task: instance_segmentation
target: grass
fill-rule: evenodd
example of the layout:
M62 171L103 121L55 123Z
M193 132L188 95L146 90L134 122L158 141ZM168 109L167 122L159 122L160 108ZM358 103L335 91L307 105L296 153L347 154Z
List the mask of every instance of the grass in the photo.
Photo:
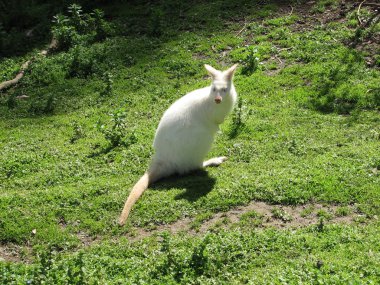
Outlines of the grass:
M143 4L112 4L102 7L107 15L112 15L113 32L104 40L81 44L36 60L19 85L9 90L0 99L0 244L21 246L30 262L9 263L0 259L0 284L131 284L138 283L159 284L276 284L293 283L375 284L379 282L379 224L376 218L380 214L379 95L380 72L376 69L367 67L362 53L345 45L345 39L356 31L349 20L300 32L293 28L300 15L281 15L278 5L269 3L263 7L247 1L186 4L170 1L151 5L147 11ZM135 206L126 227L117 227L116 219L132 186L146 169L153 151L151 146L156 126L165 109L176 99L190 91L208 85L204 62L222 69L236 62L243 66L235 77L235 84L241 100L237 109L221 127L209 156L227 155L229 160L219 168L212 168L182 177L171 177L153 185ZM240 222L247 230L223 230L222 225L209 233L192 236L186 233L155 236L132 242L124 237L140 228L148 230L189 217L193 219L192 227L197 229L216 212L224 212L238 205L245 205L253 200L282 205L309 205L302 215L307 216L314 203L339 204L338 216L350 215L348 205L355 204L362 215L359 222L349 225L328 225L329 213L320 211L321 224L297 230L259 228L263 218L254 212L243 215ZM0 60L0 79L11 79L23 61L35 51ZM290 222L292 217L278 209L272 215ZM8 98L27 94L28 99L7 103ZM83 236L97 243L84 248ZM335 1L322 1L320 7L334 5ZM246 28L237 36L243 25L244 21L250 21ZM250 72L242 72L247 65Z

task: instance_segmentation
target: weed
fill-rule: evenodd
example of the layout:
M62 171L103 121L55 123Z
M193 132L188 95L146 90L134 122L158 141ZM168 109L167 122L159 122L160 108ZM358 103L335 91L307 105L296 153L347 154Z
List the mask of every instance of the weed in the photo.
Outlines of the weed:
M67 50L72 47L79 44L83 45L104 39L113 32L113 29L109 23L104 20L104 13L101 9L96 9L91 13L86 13L84 14L81 6L75 3L68 6L69 17L58 13L53 19L52 34L58 43L57 50Z
M313 213L314 209L314 206L309 206L305 208L301 211L300 215L301 217L305 218L309 216Z
M208 262L208 257L207 253L206 248L210 242L210 236L206 235L199 245L194 248L193 251L190 262L190 267L194 270L196 275L199 276L203 274L207 268Z
M212 218L213 214L212 212L207 212L200 214L196 216L193 222L191 223L190 228L197 230L201 227L202 223Z
M240 218L240 222L245 228L246 226L253 227L258 227L262 225L263 223L264 216L260 214L255 211L248 211L250 212L243 213Z
M337 208L337 211L336 209L335 215L339 217L343 217L347 216L352 212L350 208L346 206L342 206L342 207Z
M112 96L113 92L113 75L109 72L105 72L103 75L103 81L105 86L103 91L100 92L100 96L103 97L107 97Z
M326 211L326 210L320 209L322 210L318 210L316 214L318 216L316 217L323 218L325 220L331 220L332 218L332 214Z
M71 124L72 128L72 132L73 132L70 138L70 143L74 143L85 136L83 128L78 122L79 121L73 121Z
M44 106L43 113L48 114L52 114L55 108L56 101L57 101L54 95L55 94L48 94L45 107Z
M284 210L280 208L273 208L272 210L272 214L273 218L282 220L284 222L289 222L293 220L292 216L290 215Z
M128 134L128 129L126 119L127 113L125 109L119 109L114 112L110 114L110 120L111 124L110 128L105 125L98 122L97 127L99 131L103 134L105 139L108 141L110 149L120 146L128 147L136 142L136 137L134 133Z
M39 96L33 99L32 100L29 106L28 112L34 115L51 114L54 112L56 105L57 100L53 93L49 93L47 94L42 94Z
M16 97L18 96L17 93L14 93L12 94L8 97L6 102L7 106L9 109L13 109L16 108L17 104L17 102Z
M79 36L77 32L73 26L69 25L70 21L70 19L66 16L61 14L57 14L53 19L54 24L52 28L52 33L54 37L58 42L59 44L57 48L58 49L62 50L66 50L73 46L74 45L79 42Z
M243 106L243 101L241 97L238 98L237 106L236 106L232 115L232 122L229 128L229 130L228 137L231 139L235 138L239 133L245 126L244 121L243 123L246 108L247 107Z
M245 58L243 59L243 63L242 74L246 75L250 75L254 73L255 71L259 69L259 58L257 54L258 51L257 48L251 47L251 46L247 48L247 54Z
M318 225L317 223L316 228L317 232L323 232L325 228L325 221L324 217L319 217L318 221Z

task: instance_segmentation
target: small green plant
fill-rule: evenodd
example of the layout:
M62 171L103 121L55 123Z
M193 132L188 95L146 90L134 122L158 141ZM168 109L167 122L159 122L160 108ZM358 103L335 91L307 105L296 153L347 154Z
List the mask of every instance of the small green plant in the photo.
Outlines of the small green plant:
M96 62L96 58L95 58L93 53L87 50L87 49L80 46L75 46L72 50L72 60L69 69L69 75L70 77L74 77L85 78L91 75L94 71L94 67Z
M81 6L77 4L74 3L68 6L68 11L70 15L69 20L70 18L70 23L74 26L77 31L81 32L85 31L85 27L86 27L88 23L84 20L83 11Z
M53 22L52 31L53 37L57 40L58 44L56 48L59 50L67 50L73 46L79 44L87 44L105 39L110 34L113 32L113 28L108 22L104 20L104 13L101 9L96 9L91 13L83 13L82 7L75 3L68 6L68 16L62 14L58 14L53 17Z
M292 216L289 214L284 210L276 207L277 208L273 208L271 212L272 212L272 217L276 219L282 220L284 222L289 222L293 220Z
M337 209L335 213L336 216L340 217L344 217L350 215L351 211L352 212L350 208L346 206L344 206L337 208Z
M8 109L12 109L16 108L17 104L17 99L16 101L17 93L14 93L12 94L8 97L6 102Z
M103 97L108 97L112 96L113 92L113 75L109 72L105 72L103 75L103 81L105 86L103 91L101 91L100 96Z
M322 218L326 220L331 220L332 218L332 214L326 211L327 210L319 209L321 210L317 211L316 215L318 216L316 217Z
M255 211L248 211L250 212L243 213L240 218L240 224L245 227L247 226L254 227L258 227L262 225L263 223L264 216L263 215L258 213Z
M208 264L208 257L206 248L207 246L210 242L210 236L206 235L199 245L194 248L193 251L190 262L190 266L194 271L195 275L199 276L202 275L207 268Z
M232 122L230 126L228 135L230 139L232 139L236 137L239 133L245 126L244 120L245 110L246 109L244 105L243 106L243 101L241 97L239 97L238 100L237 105L232 115Z
M48 94L45 107L44 108L43 113L48 114L49 114L53 113L56 105L56 101L57 101L54 95L55 94L49 93L51 94Z
M70 139L70 143L74 143L80 139L84 137L84 132L82 127L77 121L73 121L71 125L72 127L72 131L73 131L72 135Z
M28 112L35 115L47 114L51 114L54 112L56 105L57 100L54 94L53 93L49 93L47 94L43 94L35 98L33 98L30 104Z
M70 25L70 19L66 16L61 14L57 14L57 15L53 17L53 24L52 31L53 37L57 40L58 44L56 48L60 50L66 50L78 42L78 38L79 36L74 26Z
M250 46L248 47L247 48L247 54L245 58L243 59L243 63L242 74L246 75L250 75L256 71L257 70L258 70L260 62L259 61L258 53L258 49L254 47Z
M98 123L98 128L108 142L111 149L116 147L121 146L127 147L136 142L136 137L134 133L128 134L128 130L126 120L127 113L125 109L120 109L110 114L111 127L108 127L103 124Z
M195 220L191 223L190 228L194 229L195 230L199 230L199 229L204 221L206 221L212 218L213 214L212 212L204 212L206 213L202 213L196 216Z
M337 5L338 1L336 0L319 0L314 6L312 10L315 14L315 12L322 13L326 10L327 7L330 7L335 8Z
M90 14L93 18L89 17L92 19L96 35L95 38L96 41L100 41L104 39L109 35L113 33L113 29L110 23L105 20L104 17L104 13L101 9L96 9Z
M320 217L318 221L318 225L317 223L316 228L317 232L323 232L325 227L325 219L324 217Z
M301 211L301 214L300 212L301 217L305 218L309 216L313 213L314 209L314 206L309 206L305 208Z

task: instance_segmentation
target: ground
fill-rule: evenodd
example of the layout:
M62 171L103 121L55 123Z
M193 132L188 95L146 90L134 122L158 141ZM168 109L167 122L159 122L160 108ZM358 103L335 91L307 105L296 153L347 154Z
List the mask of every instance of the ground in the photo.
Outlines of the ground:
M56 23L51 29L68 46L59 46L45 57L35 55L51 41L34 45L25 53L8 56L0 60L0 79L12 80L25 60L35 57L20 83L0 93L0 267L0 284L349 284L377 284L380 279L379 215L380 211L380 117L379 24L360 27L376 13L376 7L349 1L274 2L273 1L198 1L185 4L179 1L98 4L104 13L89 30L91 8L84 5L79 23L71 13L61 27ZM170 177L152 185L134 207L125 227L118 227L117 218L132 186L145 171L153 152L152 143L155 129L162 114L174 100L192 90L209 85L205 62L223 70L235 63L240 64L234 80L240 98L235 110L222 125L208 157L227 156L228 160L218 167L197 171L188 175Z

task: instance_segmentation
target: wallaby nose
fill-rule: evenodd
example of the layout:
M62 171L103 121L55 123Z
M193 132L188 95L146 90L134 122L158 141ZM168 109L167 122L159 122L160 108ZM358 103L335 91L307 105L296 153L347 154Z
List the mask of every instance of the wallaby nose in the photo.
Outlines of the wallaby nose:
M216 103L219 104L222 102L222 97L219 95L217 95L214 100L215 100Z

